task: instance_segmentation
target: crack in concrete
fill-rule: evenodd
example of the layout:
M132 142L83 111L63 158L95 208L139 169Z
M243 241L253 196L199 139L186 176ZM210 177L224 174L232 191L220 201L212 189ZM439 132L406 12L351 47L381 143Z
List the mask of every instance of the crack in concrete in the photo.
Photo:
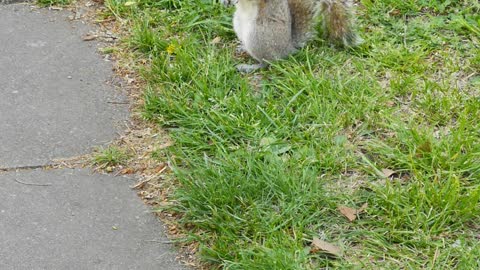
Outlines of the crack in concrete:
M74 168L82 168L89 167L90 154L86 154L88 155L76 156L68 158L59 159L55 159L49 163L36 165L26 165L20 166L4 167L0 167L0 173L16 171L26 171L38 169L51 169Z
M50 164L38 165L32 165L22 166L6 167L4 168L0 167L0 172L4 172L21 171L31 170L38 169L43 169L52 168L61 164L59 163L48 163Z
M32 2L32 0L0 0L0 4L8 5L9 4L23 3Z

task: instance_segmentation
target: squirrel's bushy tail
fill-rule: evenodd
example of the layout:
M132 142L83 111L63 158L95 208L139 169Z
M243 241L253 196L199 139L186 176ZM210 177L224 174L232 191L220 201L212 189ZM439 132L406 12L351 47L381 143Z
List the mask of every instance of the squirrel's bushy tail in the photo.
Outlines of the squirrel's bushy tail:
M359 45L363 42L362 38L358 36L354 28L354 19L351 0L319 0L320 4L320 8L319 10L323 19L323 30L325 35L328 40L350 47Z

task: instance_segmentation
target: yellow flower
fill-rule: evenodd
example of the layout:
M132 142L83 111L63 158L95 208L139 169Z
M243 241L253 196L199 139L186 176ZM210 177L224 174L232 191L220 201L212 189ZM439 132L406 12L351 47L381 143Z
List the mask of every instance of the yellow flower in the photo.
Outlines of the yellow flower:
M176 47L174 44L170 44L166 49L167 53L171 55L175 53Z

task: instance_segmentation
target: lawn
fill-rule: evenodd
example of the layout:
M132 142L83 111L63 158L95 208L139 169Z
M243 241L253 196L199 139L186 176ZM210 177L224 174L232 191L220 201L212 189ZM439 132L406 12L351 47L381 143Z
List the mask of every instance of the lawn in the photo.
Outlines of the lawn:
M174 144L154 158L167 158L173 167L177 184L170 198L174 204L162 210L176 214L178 224L187 235L183 243L198 242L198 257L213 268L242 269L480 269L480 3L476 0L447 1L433 0L402 1L384 0L362 0L358 7L358 30L365 41L362 46L352 49L334 47L320 38L313 40L301 51L254 74L244 75L237 72L234 65L253 61L236 53L237 42L231 26L232 10L210 0L106 0L107 13L130 31L121 44L137 64L136 70L145 82L143 117L167 130ZM327 241L340 249L335 256L313 243L313 239ZM354 212L353 221L346 218L345 211ZM354 214L362 205L367 207Z

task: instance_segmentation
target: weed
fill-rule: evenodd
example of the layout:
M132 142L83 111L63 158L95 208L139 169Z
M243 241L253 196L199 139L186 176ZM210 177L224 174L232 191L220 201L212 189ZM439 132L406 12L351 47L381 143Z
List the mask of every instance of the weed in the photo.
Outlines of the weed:
M120 165L125 163L128 158L128 154L122 150L114 146L110 146L110 147L99 149L97 153L95 155L93 159L94 164L103 167Z
M37 0L37 3L42 6L63 6L68 5L73 1L69 0Z

